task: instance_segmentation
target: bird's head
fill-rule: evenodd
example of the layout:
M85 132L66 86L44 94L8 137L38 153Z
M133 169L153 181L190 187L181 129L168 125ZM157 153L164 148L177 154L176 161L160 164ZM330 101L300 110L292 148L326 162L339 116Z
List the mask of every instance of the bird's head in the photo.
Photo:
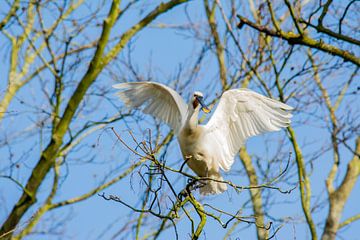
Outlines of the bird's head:
M201 92L195 91L197 92L194 92L192 101L192 105L195 110L200 104L201 106L201 111L202 109L205 113L209 113L210 111L210 110L206 105L203 100L203 94Z

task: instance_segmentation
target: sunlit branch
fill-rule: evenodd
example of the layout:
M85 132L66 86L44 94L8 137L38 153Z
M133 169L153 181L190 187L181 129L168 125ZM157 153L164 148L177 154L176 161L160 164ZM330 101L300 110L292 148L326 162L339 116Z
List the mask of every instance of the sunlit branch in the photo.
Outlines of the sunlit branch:
M10 10L8 11L6 16L0 21L0 31L5 27L11 18L15 15L17 10L19 9L20 5L20 0L15 0L12 4Z
M245 18L238 14L238 18L240 19L239 28L241 28L244 24L256 30L264 33L270 36L280 38L285 40L291 45L302 45L317 49L335 56L341 57L344 61L348 61L353 63L358 66L360 66L360 58L349 52L345 50L336 47L332 45L328 44L321 40L316 40L310 37L305 34L304 35L296 34L292 32L285 32L283 31L279 32L275 30L269 28L255 23Z
M217 29L216 19L216 15L215 17L217 2L213 1L211 8L210 6L208 0L204 0L204 2L205 10L211 32L212 37L214 41L216 48L216 56L218 61L220 74L220 78L223 90L227 90L227 71L225 63L224 51L224 47L220 39L220 36Z

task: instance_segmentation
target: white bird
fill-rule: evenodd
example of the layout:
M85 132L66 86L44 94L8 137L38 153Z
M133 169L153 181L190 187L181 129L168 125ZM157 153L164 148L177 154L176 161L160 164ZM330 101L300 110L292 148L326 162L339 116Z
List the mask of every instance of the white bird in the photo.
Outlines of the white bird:
M271 131L277 131L284 127L289 127L292 107L273 99L264 96L245 88L228 90L224 92L213 115L206 125L198 125L198 116L201 108L206 114L210 111L203 102L203 94L195 91L187 106L182 97L174 90L162 84L153 82L134 82L117 84L112 87L120 90L117 94L129 108L135 108L142 107L143 112L154 116L165 122L174 130L179 142L183 157L190 168L200 177L207 177L215 180L207 180L204 186L199 189L202 195L223 193L228 187L223 181L220 170L229 171L234 162L234 158L248 137Z

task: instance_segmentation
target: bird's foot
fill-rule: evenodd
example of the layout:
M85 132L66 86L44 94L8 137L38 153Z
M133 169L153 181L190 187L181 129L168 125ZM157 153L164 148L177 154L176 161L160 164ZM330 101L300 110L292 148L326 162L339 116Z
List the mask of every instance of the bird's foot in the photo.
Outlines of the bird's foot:
M205 186L207 182L196 179L190 178L187 180L187 184L186 186L178 195L178 199L180 199L182 201L183 198L185 198L191 194L191 192L201 188Z
M203 181L197 179L193 179L189 178L188 181L187 187L185 187L191 191L196 190L206 185L207 184Z

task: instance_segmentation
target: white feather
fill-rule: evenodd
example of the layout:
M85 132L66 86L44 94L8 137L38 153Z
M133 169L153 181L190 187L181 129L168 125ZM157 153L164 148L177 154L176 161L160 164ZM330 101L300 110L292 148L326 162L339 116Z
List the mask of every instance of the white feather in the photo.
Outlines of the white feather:
M187 111L187 105L179 94L175 91L165 85L153 82L135 82L131 83L122 83L113 85L114 88L122 90L116 94L121 98L128 108L137 108L141 106L144 113L149 114L156 117L165 122L173 129L178 133L183 125L186 119Z
M285 127L289 126L290 122L292 107L278 101L269 98L247 89L235 89L226 91L221 98L218 107L209 122L204 126L198 124L198 115L201 107L196 98L198 96L203 96L201 92L196 92L187 106L180 95L168 87L159 83L149 82L137 82L133 83L125 83L114 85L113 87L121 90L117 94L129 108L133 108L142 107L144 113L153 115L170 125L178 135L179 142L183 156L190 168L198 175L202 177L209 177L217 181L207 180L205 186L199 190L202 195L221 193L227 189L226 184L221 182L223 179L220 173L220 168L226 171L230 170L235 156L245 142L247 138L269 131L277 131Z
M205 127L206 137L210 139L216 139L217 146L213 146L217 151L213 153L218 155L217 159L219 165L224 171L229 171L234 161L234 157L245 142L247 138L263 133L271 131L277 131L281 128L289 126L292 115L288 112L294 108L285 104L254 92L243 88L226 91L222 96L214 114Z

